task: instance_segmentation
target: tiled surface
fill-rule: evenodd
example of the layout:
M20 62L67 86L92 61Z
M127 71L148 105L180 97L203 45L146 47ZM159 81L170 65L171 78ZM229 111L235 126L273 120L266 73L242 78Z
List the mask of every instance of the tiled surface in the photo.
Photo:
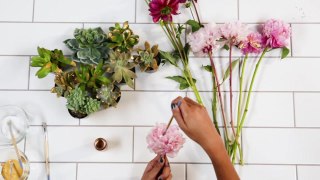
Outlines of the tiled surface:
M158 73L150 74L137 72L138 77L135 82L135 89L131 90L127 86L121 87L124 91L118 107L99 112L80 121L69 116L65 106L65 99L59 98L49 92L53 85L53 76L39 80L35 75L37 68L29 68L30 57L36 54L37 45L52 49L56 48L64 50L65 54L71 54L61 41L72 37L74 28L102 26L107 32L107 27L117 22L130 21L132 29L140 36L140 47L147 39L152 44L158 44L163 51L172 49L160 27L152 22L146 11L147 7L144 0L79 0L0 0L0 105L13 104L21 106L27 111L31 123L31 127L25 143L21 142L18 147L25 151L31 161L31 180L45 179L45 171L43 159L43 133L40 125L43 120L48 123L52 180L107 179L116 180L139 179L148 161L155 156L146 147L145 136L156 122L166 122L170 116L170 102L174 97L187 95L193 99L193 92L179 91L178 85L164 77L180 74L179 70L167 65L161 67ZM204 21L222 23L239 19L250 24L254 29L261 22L269 18L283 19L291 24L293 34L291 44L292 52L287 60L279 61L279 50L269 53L263 62L254 89L253 97L243 135L245 166L235 166L243 180L313 180L319 178L320 158L319 154L320 126L319 110L320 92L320 55L318 48L320 26L319 1L313 0L271 0L267 2L262 0L201 0L200 5L201 15ZM187 142L177 157L170 160L175 180L190 180L215 179L213 170L208 157L198 145L187 138ZM209 64L208 59L190 57L190 68L198 81L197 85L209 110L212 86L210 74L202 71L200 66ZM93 140L99 137L105 137L109 142L109 150L102 152L96 151L93 147ZM222 51L215 54L217 66L227 68L227 51ZM246 79L250 78L250 70L255 66L256 58L252 57L248 60ZM183 24L190 14L185 8L182 12L188 14L175 19ZM224 91L230 90L226 83L221 86ZM238 73L237 68L234 72L236 78ZM234 91L235 101L238 94ZM221 78L223 70L218 74ZM239 51L234 54L240 56ZM234 84L235 89L239 84Z

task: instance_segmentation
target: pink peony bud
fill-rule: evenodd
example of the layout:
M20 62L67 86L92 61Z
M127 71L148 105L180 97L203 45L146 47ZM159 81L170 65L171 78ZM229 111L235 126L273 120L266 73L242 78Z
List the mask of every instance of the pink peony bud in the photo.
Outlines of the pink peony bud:
M288 45L288 42L291 35L291 30L290 25L279 20L272 19L267 21L266 21L264 25L262 25L263 45L264 43L265 47L274 48L282 48Z

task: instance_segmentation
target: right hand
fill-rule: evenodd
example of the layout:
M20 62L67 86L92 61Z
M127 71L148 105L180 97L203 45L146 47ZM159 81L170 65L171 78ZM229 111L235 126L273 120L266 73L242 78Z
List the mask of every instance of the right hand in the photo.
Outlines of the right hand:
M212 143L212 141L221 141L221 139L215 128L207 111L205 107L195 102L187 97L183 98L179 97L172 101L172 109L173 115L181 129L185 132L186 135L197 143L204 148ZM176 105L180 103L180 106Z

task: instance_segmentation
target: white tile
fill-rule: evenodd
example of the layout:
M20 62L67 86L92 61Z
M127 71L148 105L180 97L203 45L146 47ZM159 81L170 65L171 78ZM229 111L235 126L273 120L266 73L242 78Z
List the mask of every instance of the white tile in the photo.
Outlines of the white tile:
M103 163L97 164L92 163L88 164L84 164L80 163L78 169L78 180L88 180L86 179L95 180L103 180L107 179L116 180L128 180L126 179L135 180L140 180L147 164L119 164L121 163L115 164L110 163L106 164L101 164ZM173 175L173 180L185 180L185 166L182 164L170 164L172 173Z
M47 0L35 0L35 21L46 22L112 22L116 21L120 22L127 21L131 21L131 22L135 20L135 0L119 0L115 1L109 0L95 0L91 1L87 0L80 1L74 0L61 1ZM56 9L59 9L59 13L57 13Z
M3 138L5 137L0 136L0 162L3 162L11 158L16 158L15 148L14 150L13 146L8 146L8 145L6 142L4 145L3 141L4 143ZM21 152L24 152L25 148L24 143L25 145L25 140L23 140L17 144L18 148ZM6 139L5 139L6 141L8 140ZM29 156L27 155L26 155L27 157ZM9 145L11 145L10 143Z
M47 74L49 75L41 79L36 76L36 72L40 69L35 67L30 67L30 82L29 89L32 90L51 90L52 87L54 87L54 75L53 73Z
M200 1L199 2L199 11L201 18L203 22L210 22L214 21L217 22L221 22L235 20L237 19L237 2L232 0L226 0L222 2L218 1L204 0ZM149 14L148 7L145 1L137 1L137 22L142 23L152 22L152 18ZM182 7L181 6L180 11L181 14L173 17L175 22L185 23L188 19L192 19L192 17L189 9L184 9L186 8ZM221 14L225 14L222 17Z
M269 179L276 180L294 180L296 175L295 166L272 165L247 165L243 166L235 166L236 169L241 179L250 180L271 180ZM187 167L187 174L188 180L205 180L209 179L216 180L215 171L214 173L213 166L210 164L188 164Z
M28 87L28 82L29 62L29 57L22 57L8 56L6 57L0 57L0 89L27 89Z
M48 127L49 139L49 146L50 160L53 162L132 162L133 132L132 128L126 127ZM105 138L108 143L108 149L105 151L97 151L94 146L95 139L100 137Z
M0 105L17 105L24 109L27 113L29 117L30 123L33 125L41 125L44 120L50 125L79 125L79 120L72 117L69 114L66 107L66 100L63 98L57 98L56 95L48 91L2 91L0 94Z
M38 46L47 48L48 49L59 49L63 50L66 54L70 54L70 52L64 44L63 41L69 38L73 38L73 33L75 28L81 28L81 24L74 24L72 23L68 24L64 24L52 23L54 24L42 23L0 23L0 29L3 31L0 35L1 42L0 43L1 48L0 51L0 55L36 55Z
M76 180L76 164L72 163L50 163L50 179L53 180ZM35 180L46 179L47 177L44 163L31 163L30 168L30 172L29 179L31 180Z
M320 129L305 129L283 128L248 128L243 130L244 161L247 163L279 164L320 164L320 157L318 154L320 147L317 143L320 139Z
M298 166L298 179L301 180L313 180L317 179L320 175L320 166Z
M183 147L175 158L169 158L169 161L174 162L192 162L203 163L207 163L211 162L204 150L197 144L191 140L185 135L184 136L186 142ZM153 128L149 127L135 127L134 132L135 133L134 138L134 162L146 162L150 161L150 159L154 158L156 155L147 148L147 145L146 138L148 134L151 130Z
M320 115L319 108L320 94L318 93L295 93L295 107L296 121L296 125L299 127L320 127L320 121L319 117Z
M39 161L43 162L45 161L44 146L44 131L42 127L30 127L26 139L26 150L25 152L28 157L28 159L32 162L36 161L39 162ZM49 141L50 143L50 140Z
M320 16L318 12L320 4L319 1L309 0L284 0L280 1L274 0L269 0L267 4L262 0L255 0L257 1L249 0L241 0L240 3L240 20L247 22L252 22L263 21L267 19L274 18L282 19L286 21L293 22L320 22Z
M27 21L31 22L32 21L33 9L33 0L9 0L11 1L5 0L0 0L0 21Z
M320 31L320 24L293 24L292 27L292 31L293 51L293 55L296 56L320 56L320 52L318 51L317 44L316 42L320 41L320 37L318 32Z
M270 92L272 93L253 92L251 96L251 102L249 107L247 116L245 122L244 127L294 127L294 116L293 97L292 93L278 93ZM203 100L204 104L212 119L212 92L201 92L200 94ZM227 119L229 123L230 120L230 100L228 92L222 92L222 97ZM235 124L236 125L237 120L238 122L237 115L238 100L239 92L233 92L233 112ZM222 115L220 109L220 104L218 104L218 122L219 126L223 126ZM196 102L196 99L193 92L188 92L188 96ZM242 113L244 107L245 107L243 102L242 109Z
M121 99L119 103L116 108L110 108L93 114L81 120L81 125L143 125L153 125L158 122L166 122L170 118L172 114L170 105L172 100L179 96L184 96L186 93L172 92L127 92L123 91L122 94Z

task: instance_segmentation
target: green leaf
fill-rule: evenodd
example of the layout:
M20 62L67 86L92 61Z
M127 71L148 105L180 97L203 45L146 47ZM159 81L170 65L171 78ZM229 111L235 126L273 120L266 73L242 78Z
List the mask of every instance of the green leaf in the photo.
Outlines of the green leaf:
M205 65L207 66L202 66L204 70L209 71L207 72L212 72L212 68L211 65Z
M45 67L42 67L38 72L37 70L36 76L38 76L38 78L43 78L47 76L50 72L51 71L51 67L49 68L48 68L44 66Z
M170 76L172 77L167 77L165 78L173 80L179 83L180 84L179 89L182 90L183 90L189 87L189 85L187 81L184 77L180 76ZM194 83L196 83L196 79L193 79Z
M192 30L192 32L194 32L198 31L201 27L201 26L197 21L193 20L189 20L185 23L191 26Z
M228 66L228 67L225 73L224 72L223 83L230 75L230 66ZM240 59L236 59L238 60L234 60L231 64L232 71L233 70L234 70L236 65L239 63Z
M178 59L171 54L170 52L160 51L161 58L167 61L171 64L177 67L178 66L177 63Z
M223 47L223 49L227 50L228 52L229 50L230 49L228 45L225 44Z
M191 47L189 43L186 43L184 49L185 52L188 57L190 51L190 47Z
M282 53L281 58L282 59L286 58L290 52L290 51L287 47L283 47L282 49Z

